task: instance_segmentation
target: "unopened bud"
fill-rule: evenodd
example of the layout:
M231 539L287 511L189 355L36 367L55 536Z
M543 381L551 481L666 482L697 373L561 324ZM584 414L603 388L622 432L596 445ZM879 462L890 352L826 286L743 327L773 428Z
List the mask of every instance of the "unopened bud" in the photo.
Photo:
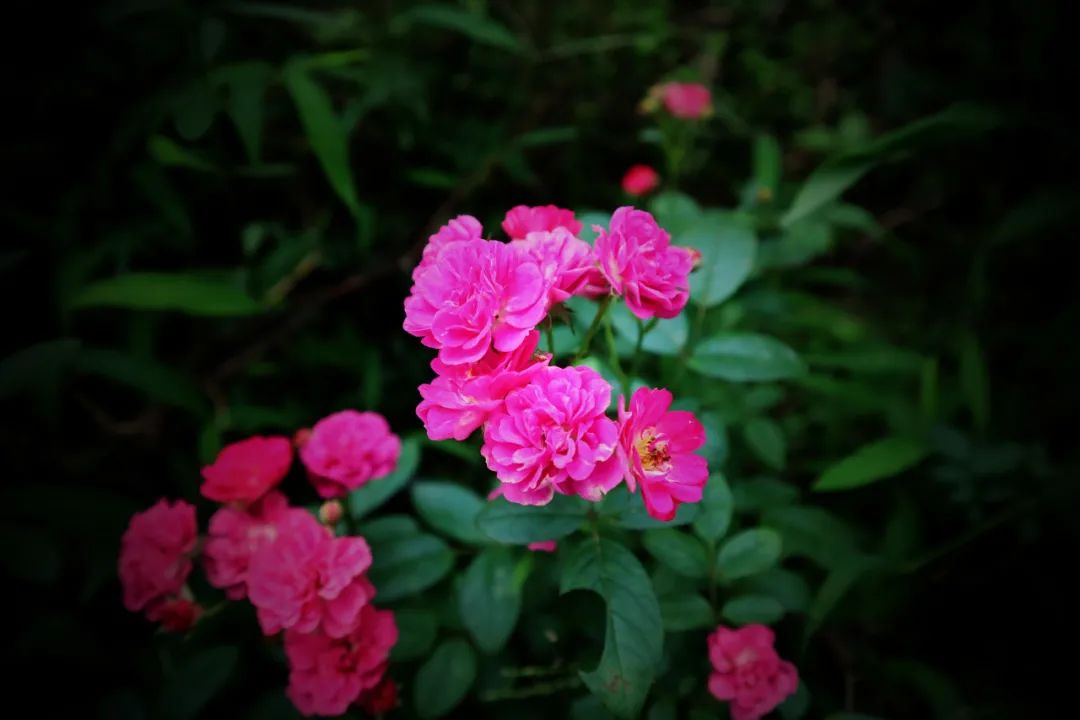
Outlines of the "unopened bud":
M343 516L343 508L340 502L336 500L328 500L321 505L318 512L318 516L321 523L329 527L334 527L340 522Z

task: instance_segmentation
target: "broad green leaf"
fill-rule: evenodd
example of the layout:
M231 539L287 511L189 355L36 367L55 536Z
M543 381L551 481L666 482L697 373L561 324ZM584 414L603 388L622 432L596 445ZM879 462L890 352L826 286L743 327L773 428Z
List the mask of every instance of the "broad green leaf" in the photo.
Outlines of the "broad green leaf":
M748 277L753 267L757 244L756 237L748 222L732 214L710 210L682 234L679 244L701 251L701 266L690 276L690 299L697 304L710 307L720 304L734 293Z
M785 555L795 555L809 558L824 568L830 568L857 545L854 532L848 524L823 508L793 505L766 509L762 516L762 524L774 529L782 536Z
M295 104L309 142L332 187L355 217L361 213L349 160L347 133L335 112L329 94L311 77L302 60L294 60L285 65L283 80Z
M453 568L454 554L446 543L434 535L418 534L393 539L374 545L372 549L373 561L369 576L377 591L378 602L390 602L419 593L437 583Z
M799 682L795 692L784 701L778 708L782 720L800 720L806 715L810 702L810 694L806 686L806 682Z
M419 526L412 516L406 515L385 515L359 524L357 533L366 539L372 545L419 534L421 533Z
M426 481L415 483L412 487L412 497L413 503L421 517L437 530L460 541L473 544L483 544L488 540L477 528L476 519L479 512L485 506L486 502L470 490L455 483Z
M391 651L391 661L402 662L426 656L434 643L437 632L437 621L435 615L431 612L423 610L403 609L395 611L395 620L398 630L398 640Z
M803 576L791 571L778 567L744 579L737 584L737 589L741 592L757 595L767 595L777 600L786 612L805 613L810 605L810 588Z
M259 163L265 112L264 101L266 91L273 78L273 69L268 63L254 61L228 65L216 71L214 75L215 81L224 85L227 89L226 109L244 146L249 162L254 164Z
M225 316L247 315L260 312L262 307L241 289L233 284L195 274L145 273L131 273L101 280L91 284L77 293L72 301L72 306L77 308L101 306L118 307L136 310L176 311L192 315Z
M710 559L704 546L695 537L677 530L665 528L646 531L643 537L644 544L649 553L661 563L675 572L689 577L700 578L706 577L709 572Z
M749 333L720 333L698 344L688 362L691 368L703 375L735 382L773 381L798 377L804 373L805 368L800 358L790 347L771 337Z
M417 671L413 693L414 705L420 718L436 718L447 714L462 702L473 683L476 673L476 659L474 651L468 643L462 640L455 639L443 642Z
M17 351L0 361L0 399L32 389L57 389L61 371L66 370L77 358L81 346L79 340L70 337L35 344Z
M209 129L219 108L218 103L206 82L200 80L190 84L186 91L177 96L174 112L174 125L179 135L186 141L193 142L202 138Z
M756 195L760 202L768 202L776 197L777 192L782 172L782 156L780 147L775 137L765 134L760 134L754 139L753 154L753 171Z
M736 510L741 513L754 512L760 512L773 507L789 505L797 501L799 497L799 489L793 485L770 477L759 477L736 482L733 491Z
M638 530L681 526L692 522L698 514L699 510L697 503L681 504L677 510L675 517L669 521L658 520L650 516L639 493L631 494L625 486L620 485L606 495L600 504L599 510L604 516L613 518L622 528Z
M519 41L504 25L489 17L449 5L426 5L410 9L407 16L411 21L460 33L473 41L515 53L522 53L522 47Z
M742 595L728 600L721 609L722 616L736 625L744 625L757 623L769 625L779 621L784 614L784 608L775 598L765 595Z
M707 542L714 543L725 535L730 525L734 508L734 502L732 493L723 474L714 472L709 478L704 490L699 512L693 523L693 527L696 533Z
M919 463L928 454L928 448L922 441L900 437L891 437L865 445L854 453L829 467L812 487L817 491L831 491L857 488L900 473Z
M676 632L712 627L716 622L711 608L707 600L699 594L692 593L682 595L664 596L659 598L659 604L664 630Z
M756 528L743 531L729 538L719 549L716 566L721 580L728 582L769 570L776 564L780 557L782 549L781 537L775 531L764 528Z
M806 219L793 224L775 240L763 242L759 245L756 267L759 270L775 268L791 268L803 266L832 249L833 241L831 229L826 223L812 219Z
M607 622L603 654L595 671L580 673L584 682L612 713L621 718L634 718L640 713L661 660L663 635L660 611L650 580L634 555L623 546L611 540L593 537L583 541L574 551L564 567L561 584L562 594L574 590L591 590L604 598L607 608Z
M658 320L653 328L645 335L642 345L643 349L658 355L678 355L686 343L689 335L689 323L686 313L682 313L674 318Z
M867 173L877 162L861 156L841 158L833 161L827 161L812 172L799 189L790 207L781 219L781 225L786 228L819 210L826 205L837 199Z
M210 162L197 153L182 146L170 138L160 135L154 135L147 141L147 149L149 153L160 165L168 167L180 167L203 172L216 172L217 168Z
M201 651L183 662L165 681L160 697L162 714L170 720L191 720L198 717L204 707L227 683L237 660L237 651L235 647L220 646Z
M684 245L683 236L701 217L702 211L696 201L683 193L675 191L667 191L658 194L652 198L649 204L649 210L662 228L669 232L676 244Z
M158 363L150 359L111 350L84 349L78 354L77 365L79 372L101 376L135 389L153 400L186 410L196 417L202 417L208 414L209 408L201 390L190 377L166 365Z
M519 563L515 561L510 549L506 547L489 547L479 554L465 572L460 589L458 604L462 622L479 648L485 653L492 654L499 652L510 637L517 622L521 607L521 593L531 558L527 556Z
M586 517L587 508L584 502L576 498L556 494L548 505L538 506L526 506L511 503L502 498L493 499L482 509L477 518L478 528L489 537L500 542L518 544L558 539L570 534L580 526Z
M777 470L783 470L786 462L786 442L783 432L778 423L768 417L754 417L744 425L744 437L749 447L760 460L770 467Z
M369 482L349 494L347 500L350 513L354 520L358 520L379 507L400 490L411 480L419 465L420 457L420 439L413 435L403 440L397 466L389 475Z

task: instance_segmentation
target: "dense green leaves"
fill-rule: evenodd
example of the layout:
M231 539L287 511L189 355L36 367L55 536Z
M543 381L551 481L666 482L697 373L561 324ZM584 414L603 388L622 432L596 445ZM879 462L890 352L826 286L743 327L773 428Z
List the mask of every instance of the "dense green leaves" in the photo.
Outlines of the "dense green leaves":
M625 486L621 485L607 494L600 504L600 511L604 516L612 519L622 528L634 530L682 526L691 522L696 518L699 511L698 504L684 504L679 507L674 518L668 521L657 520L649 515L639 492L631 494Z
M521 605L521 592L531 561L529 555L516 562L510 549L505 547L489 547L479 554L465 572L459 595L459 607L462 622L479 648L486 653L496 653L503 647L516 625Z
M421 592L441 580L453 567L454 556L450 548L437 536L425 534L410 534L390 539L373 546L373 561L369 576L377 588L380 602L391 602Z
M664 630L676 632L705 628L714 625L714 617L712 609L708 601L700 595L692 593L659 597L659 604Z
M347 500L349 511L354 519L360 519L380 506L401 489L411 480L419 465L420 457L420 439L414 436L403 439L397 466L390 474L382 478L372 480L349 494Z
M709 543L714 543L726 534L732 518L734 507L733 497L730 489L723 474L714 472L709 478L704 490L699 512L693 523L693 528L698 535Z
M684 232L678 239L680 244L696 249L701 252L701 266L690 278L690 300L708 308L718 304L731 296L748 277L753 266L757 243L752 229L744 219L725 213L707 212Z
M851 455L829 467L813 486L813 490L824 491L845 490L863 486L881 479L898 474L917 464L926 456L928 449L922 441L902 437L893 437L871 443L861 448Z
M697 538L674 529L657 529L644 532L643 539L645 547L658 561L676 572L689 577L702 578L708 576L710 561L706 549Z
M130 273L96 282L82 289L72 300L72 307L108 306L137 310L176 311L194 315L224 316L247 315L261 311L261 306L234 283L202 274L172 273Z
M450 640L441 644L435 651L429 660L422 665L416 675L413 697L417 714L422 718L434 718L444 716L460 704L474 681L476 673L476 656L470 645L462 640Z
M756 623L767 624L772 624L778 621L784 614L784 609L779 601L769 595L742 595L728 600L721 609L721 613L724 618L737 625L743 625Z
M577 498L557 494L546 506L526 506L510 503L501 497L490 501L477 516L477 525L488 537L501 542L517 544L559 539L569 534L579 527L585 519L587 508L583 502Z
M391 652L391 660L398 662L406 661L426 656L434 643L437 631L437 622L433 613L424 610L403 609L395 611L395 620L398 630L398 640Z
M786 442L783 432L778 423L769 418L757 417L748 421L744 427L744 436L749 447L760 460L773 469L780 470L784 469L786 458Z
M749 333L723 333L707 339L696 346L689 360L690 367L705 376L736 382L771 381L799 377L804 371L804 366L798 355L788 346L771 337Z
M781 538L775 531L765 528L744 530L729 538L720 548L717 558L716 567L721 579L728 582L762 572L774 566L780 558L782 546Z
M477 529L476 518L481 509L485 506L485 501L468 489L455 483L426 481L415 483L412 487L412 497L414 505L419 513L432 527L449 536L463 542L475 544L484 543L488 539Z

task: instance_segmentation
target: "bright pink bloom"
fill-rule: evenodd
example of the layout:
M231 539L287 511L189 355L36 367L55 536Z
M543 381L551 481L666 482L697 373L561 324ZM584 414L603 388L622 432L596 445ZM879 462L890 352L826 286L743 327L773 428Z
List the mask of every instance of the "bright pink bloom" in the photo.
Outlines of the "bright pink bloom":
M197 532L195 506L180 500L171 503L162 499L147 510L134 514L122 538L118 564L118 571L123 589L125 608L130 611L153 610L154 606L180 593L192 568L190 556L195 547Z
M322 632L307 633L291 630L285 633L284 646L290 669L287 695L302 715L337 716L343 714L349 706L359 699L363 692L377 687L386 670L390 651L397 641L398 633L393 613L368 605L363 607L350 631L337 638L329 637Z
M533 329L518 348L508 354L490 350L479 362L469 365L446 365L436 358L431 364L437 375L430 384L419 385L419 391L423 399L417 408L417 414L424 423L428 436L433 440L453 439L462 441L485 422L491 413L501 405L507 393L528 383L533 375L550 362L550 354L535 352L541 334Z
M554 553L557 548L557 542L554 540L549 540L547 541L541 541L528 543L527 548L532 551L537 551L541 552Z
M620 398L619 411L620 435L619 450L628 486L632 492L640 484L645 505L650 516L662 521L673 519L679 504L700 502L708 475L707 461L702 457L692 453L705 443L705 430L690 411L668 411L672 400L671 392L663 389L638 388L632 396L628 412L624 406L624 398Z
M508 501L529 506L549 503L555 492L578 495L595 502L621 481L621 470L615 450L618 439L618 426L604 414L610 402L611 386L593 369L583 366L566 368L548 367L537 373L529 384L508 394L504 404L492 414L484 428L484 442L481 451L489 467L503 484L503 494Z
M689 294L689 274L693 266L692 256L686 249L670 245L670 235L658 226L651 213L626 206L617 209L611 219L608 230L597 227L596 250L602 272L616 294L624 296L628 307L634 315L642 319L675 317L685 307Z
M397 704L398 693L397 686L391 678L384 676L377 686L372 689L363 691L359 699L358 703L365 712L372 716L378 716L389 712L395 708Z
M434 262L416 275L411 293L405 302L405 330L421 339L425 345L439 350L439 359L448 366L478 362L493 345L499 352L510 352L516 349L546 314L548 305L548 289L539 266L523 248L505 243L474 239L449 243L440 250Z
M579 234L582 228L581 223L576 220L574 212L551 205L533 207L519 205L507 212L502 225L503 229L512 240L521 240L526 238L529 233L541 231L553 231L559 228L566 229L570 234L575 236Z
M203 550L203 561L209 583L213 586L224 590L227 596L234 600L243 599L247 594L246 584L251 557L262 546L277 538L277 525L292 513L307 514L304 510L289 507L285 496L277 491L272 491L248 508L222 507L210 518L208 534Z
M423 250L422 257L420 261L413 271L414 282L420 270L432 264L442 248L451 243L463 240L478 239L482 238L482 225L475 217L468 215L460 215L451 220L430 237Z
M247 581L248 593L265 635L272 635L283 629L291 629L301 633L309 633L319 629L332 638L344 637L353 629L362 610L374 596L376 590L364 574L371 564L371 553L366 541L360 537L335 537L310 514L304 512L289 514L278 526L278 533L274 541L261 546L251 558Z
M709 679L709 690L718 700L729 701L732 720L757 720L770 712L797 689L799 683L797 670L792 663L780 659L774 648L774 633L767 627L755 624L733 630L720 625L708 638L709 657L714 670Z
M708 87L698 83L688 83L668 82L660 86L660 96L665 108L672 116L685 119L699 119L711 113L712 109L711 100L711 92Z
M576 237L566 228L557 228L549 232L545 231L530 232L524 240L515 240L511 244L524 248L537 262L543 274L545 284L549 287L549 295L551 303L560 303L572 296L581 293L590 280L597 267L597 259L592 246Z
M152 621L161 623L163 629L167 632L179 633L188 631L197 622L203 611L200 605L189 599L181 597L177 597L155 605L147 614L147 618Z
M229 445L222 449L213 463L201 469L204 481L199 491L204 497L219 502L234 502L249 503L257 500L281 481L287 474L292 461L292 446L288 438L255 436Z
M399 437L392 433L389 425L382 415L372 412L360 412L353 410L344 410L325 417L315 424L309 436L299 450L300 457L318 494L324 498L340 497L374 479L385 476L393 470L399 458L401 445Z
M622 188L628 195L639 196L652 192L658 186L660 178L658 174L652 167L642 164L637 164L629 168L622 179Z

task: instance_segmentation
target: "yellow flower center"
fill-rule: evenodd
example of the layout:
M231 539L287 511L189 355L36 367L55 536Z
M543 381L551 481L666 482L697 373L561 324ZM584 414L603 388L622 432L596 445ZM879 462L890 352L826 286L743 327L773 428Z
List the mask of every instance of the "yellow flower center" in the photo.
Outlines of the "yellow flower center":
M668 450L668 441L658 439L654 430L647 430L638 437L635 443L635 447L641 460L643 468L647 471L653 471L665 469L670 460L670 454Z

